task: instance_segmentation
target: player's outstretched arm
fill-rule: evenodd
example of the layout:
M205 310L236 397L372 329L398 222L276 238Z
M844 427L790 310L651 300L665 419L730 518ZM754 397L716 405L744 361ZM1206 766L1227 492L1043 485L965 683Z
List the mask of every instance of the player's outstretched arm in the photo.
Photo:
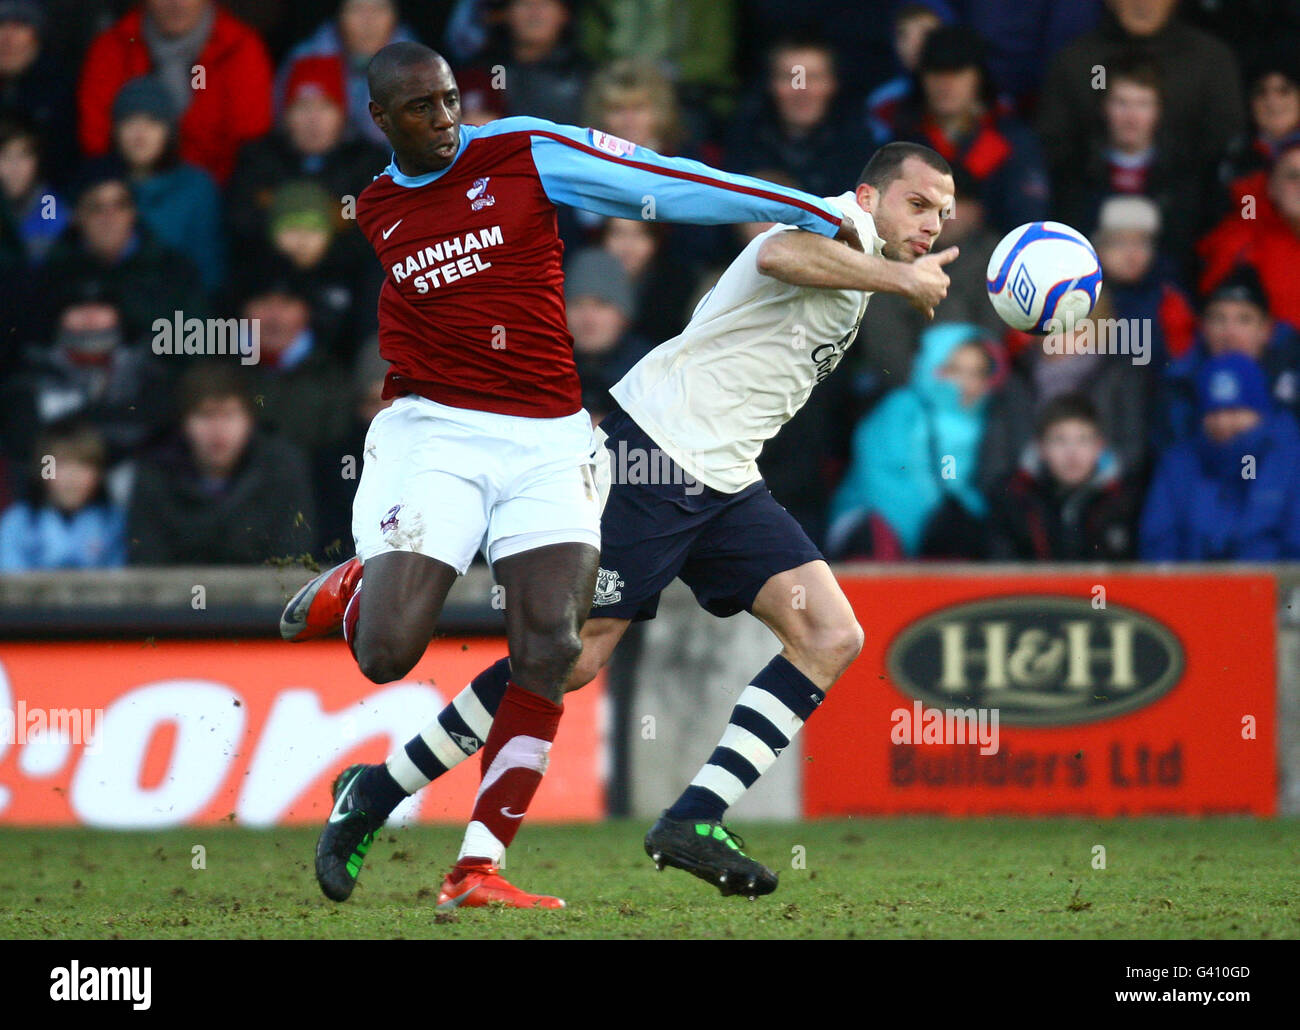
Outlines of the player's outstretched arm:
M756 260L759 273L796 286L831 289L849 289L900 294L930 318L934 308L946 294L950 280L943 268L958 256L957 246L923 257L911 263L895 261L857 251L815 234L794 230L771 234L760 246Z
M525 131L531 136L531 154L545 192L552 201L613 217L699 224L723 224L745 222L777 222L790 225L824 236L856 243L856 230L829 201L804 192L751 177L721 171L691 159L665 156L596 130L562 125L535 118L509 118L488 126L486 132Z

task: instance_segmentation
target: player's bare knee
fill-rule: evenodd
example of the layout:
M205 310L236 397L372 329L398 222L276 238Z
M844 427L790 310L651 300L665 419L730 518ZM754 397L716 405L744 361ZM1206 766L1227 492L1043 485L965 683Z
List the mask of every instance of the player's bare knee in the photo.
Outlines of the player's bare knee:
M582 642L576 630L570 629L548 634L530 633L511 650L511 666L517 681L539 692L553 689L557 695L565 691L572 671L582 652Z
M861 653L865 642L865 633L856 619L850 618L842 629L839 653L843 663L840 672L846 670Z
M864 633L856 619L849 617L832 623L808 627L791 641L793 650L832 679L843 673L860 654L864 643Z
M410 672L419 659L419 653L412 656L409 652L385 641L367 646L364 642L359 642L356 651L358 665L363 675L374 683L387 683L401 678Z

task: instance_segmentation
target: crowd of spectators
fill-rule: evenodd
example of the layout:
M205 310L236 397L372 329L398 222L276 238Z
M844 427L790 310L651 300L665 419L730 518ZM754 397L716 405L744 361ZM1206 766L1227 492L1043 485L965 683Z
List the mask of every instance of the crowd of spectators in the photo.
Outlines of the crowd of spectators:
M475 0L436 4L372 0L0 0L0 570L342 559L351 553L350 506L386 367L376 352L376 306L383 273L352 218L356 198L390 158L367 107L366 61L387 42L419 39L448 56L459 79L467 123L523 114L598 128L644 146L829 196L851 189L873 148L895 139L929 144L953 165L957 208L938 245L959 244L950 293L930 323L897 296L874 297L849 357L766 450L759 464L771 489L833 558L1017 560L1300 560L1300 0ZM726 264L766 226L697 227L610 219L562 208L569 320L585 404L595 420L612 409L609 388L650 348L677 333ZM1018 224L1050 217L1088 233L1100 255L1106 284L1092 319L1055 338L1010 333L987 302L983 270L1000 237ZM192 320L246 319L257 326L256 354L193 355L180 338ZM1086 345L1106 325L1127 328L1132 346L1119 354Z

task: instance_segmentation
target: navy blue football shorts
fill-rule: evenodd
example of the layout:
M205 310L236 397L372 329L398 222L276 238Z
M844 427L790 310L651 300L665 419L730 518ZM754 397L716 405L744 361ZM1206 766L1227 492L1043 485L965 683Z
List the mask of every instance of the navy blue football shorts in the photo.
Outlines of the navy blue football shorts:
M602 517L600 570L591 615L640 621L654 618L662 589L679 576L706 611L723 618L750 609L763 584L772 576L824 557L799 524L774 498L762 480L734 494L719 492L694 479L670 459L626 412L617 409L600 423L611 453L611 486Z

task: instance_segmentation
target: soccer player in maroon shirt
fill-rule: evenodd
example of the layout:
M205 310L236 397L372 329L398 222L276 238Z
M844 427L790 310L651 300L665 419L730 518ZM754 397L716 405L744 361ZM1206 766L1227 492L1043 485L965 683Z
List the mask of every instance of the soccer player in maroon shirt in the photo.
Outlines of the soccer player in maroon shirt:
M555 206L561 202L610 216L702 223L783 222L862 247L852 223L826 200L680 158L666 158L609 134L528 118L507 118L482 127L461 125L457 83L446 61L422 44L394 43L377 52L368 69L372 116L393 147L393 161L358 198L357 219L386 272L379 304L379 353L391 363L383 395L397 399L371 424L353 514L356 557L312 580L287 606L280 626L286 640L305 640L341 629L364 675L378 683L406 676L427 648L452 583L482 549L504 591L511 676L483 742L467 727L461 747L468 754L482 745L483 777L467 843L452 877L475 877L481 893L521 906L560 907L558 899L518 892L501 877L496 867L540 781L559 720L565 680L581 651L580 630L593 596L599 557L599 508L589 416L583 411L566 320ZM348 767L334 780L334 807L317 845L316 870L323 893L335 900L347 899L375 833L406 792L382 765Z

